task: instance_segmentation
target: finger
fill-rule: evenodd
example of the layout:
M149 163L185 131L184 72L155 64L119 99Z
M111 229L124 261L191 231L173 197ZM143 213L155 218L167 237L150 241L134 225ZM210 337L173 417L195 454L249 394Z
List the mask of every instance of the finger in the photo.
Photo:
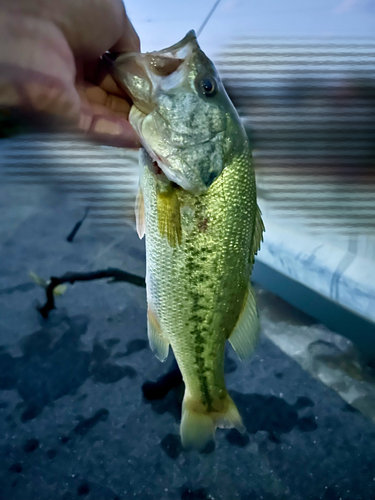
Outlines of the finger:
M86 97L89 103L94 104L99 104L115 112L118 112L124 114L126 118L129 113L131 105L129 102L122 98L106 92L105 90L98 86L86 84L84 90Z
M126 99L129 103L130 106L132 103L131 99L126 92L119 87L114 80L110 74L109 74L105 64L100 59L93 61L85 62L83 66L84 80L102 88L105 91L110 94ZM84 81L82 79L77 81Z
M81 98L81 115L79 123L79 128L86 133L93 139L109 145L113 144L118 146L134 148L141 147L138 138L127 119L128 112L114 110L104 104L95 101L105 102L104 97L100 92L96 93L92 88L88 94L82 88L77 90ZM116 105L115 109L119 109ZM89 98L94 100L90 101Z
M140 143L134 131L128 121L125 119L112 115L105 110L101 112L97 110L88 119L87 115L82 117L79 128L87 134L88 138L100 142L104 145L111 145L119 147L132 148L140 148Z
M117 122L112 122L102 117L95 117L93 121L93 126L86 132L86 136L89 140L94 141L102 145L132 149L139 149L141 146L134 132L129 123L125 121Z
M126 90L121 89L114 80L111 75L107 74L100 80L99 78L98 84L100 87L108 93L112 94L127 100L132 105L132 101L130 97L125 91Z

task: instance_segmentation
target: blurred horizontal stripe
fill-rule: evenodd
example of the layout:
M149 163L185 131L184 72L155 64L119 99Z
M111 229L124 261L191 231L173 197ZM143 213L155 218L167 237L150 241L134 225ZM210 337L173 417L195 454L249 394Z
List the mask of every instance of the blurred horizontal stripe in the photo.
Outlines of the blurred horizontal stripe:
M49 184L65 191L79 203L83 209L90 207L88 218L95 224L111 230L124 228L124 224L134 223L134 202L138 185L138 152L133 150L125 150L117 148L105 147L90 143L74 134L39 134L3 140L0 142L1 172L8 182L16 182L22 185L43 184Z
M365 238L370 245L357 245L356 253L373 258L375 251L375 40L357 40L333 39L328 41L310 40L265 40L250 38L231 43L219 54L215 62L227 89L244 123L253 147L258 189L259 202L266 219L283 227L312 233L321 238L326 238L344 247L355 238Z
M356 252L373 257L375 250L375 41L363 39L354 40L336 39L325 40L249 38L232 42L213 59L229 94L236 106L246 128L253 149L260 204L266 219L285 227L292 227L346 244L357 237ZM67 191L85 207L90 207L89 218L97 224L114 230L133 218L134 200L138 183L137 152L95 145L71 134L55 136L38 134L0 141L1 171L8 180L28 185L34 183L51 183Z

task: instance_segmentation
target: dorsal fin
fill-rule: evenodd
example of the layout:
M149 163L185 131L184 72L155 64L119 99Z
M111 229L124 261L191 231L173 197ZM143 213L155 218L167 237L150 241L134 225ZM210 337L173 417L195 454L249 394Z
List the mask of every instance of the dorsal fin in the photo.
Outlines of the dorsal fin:
M249 257L249 261L253 266L255 256L259 250L261 243L263 240L263 232L265 231L265 227L263 222L262 217L261 211L258 205L257 205L256 209L253 236Z

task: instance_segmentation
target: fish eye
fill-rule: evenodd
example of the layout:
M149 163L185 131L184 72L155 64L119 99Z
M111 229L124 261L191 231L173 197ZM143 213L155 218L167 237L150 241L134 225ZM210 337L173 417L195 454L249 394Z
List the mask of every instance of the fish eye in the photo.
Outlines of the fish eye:
M200 82L200 88L203 94L207 96L211 97L216 94L217 90L217 84L216 80L212 77L204 77Z

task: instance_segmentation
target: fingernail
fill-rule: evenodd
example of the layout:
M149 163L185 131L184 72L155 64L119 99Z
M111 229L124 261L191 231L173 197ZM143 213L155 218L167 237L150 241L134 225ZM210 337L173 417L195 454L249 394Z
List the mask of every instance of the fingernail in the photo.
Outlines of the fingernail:
M93 131L97 133L106 134L110 135L115 136L121 135L123 132L123 130L120 124L120 123L103 118L100 118L96 120L96 121L93 128Z
M79 129L86 132L90 129L92 122L92 116L88 114L81 113L81 115L79 121L79 126L78 124Z

